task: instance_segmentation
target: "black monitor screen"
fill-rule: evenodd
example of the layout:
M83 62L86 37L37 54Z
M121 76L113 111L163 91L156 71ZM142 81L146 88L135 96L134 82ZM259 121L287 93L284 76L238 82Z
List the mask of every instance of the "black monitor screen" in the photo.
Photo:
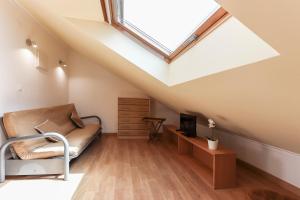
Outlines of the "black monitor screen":
M196 129L196 116L194 116L186 114L181 113L180 116L180 130L183 131L186 136L191 137L195 137L197 136Z

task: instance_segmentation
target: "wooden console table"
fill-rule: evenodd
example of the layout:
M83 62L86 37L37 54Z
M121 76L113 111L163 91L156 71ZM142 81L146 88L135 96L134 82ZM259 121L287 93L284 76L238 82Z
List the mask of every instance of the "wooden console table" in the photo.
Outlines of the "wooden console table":
M181 131L176 131L176 127L172 125L163 125L164 133L168 140L176 143L177 145L178 153L191 155L195 159L199 161L199 166L204 167L201 171L203 174L202 178L203 178L205 182L209 184L212 188L217 189L231 188L236 186L236 154L231 150L225 148L219 145L218 150L209 150L208 145L206 139L198 137L194 138L184 136Z

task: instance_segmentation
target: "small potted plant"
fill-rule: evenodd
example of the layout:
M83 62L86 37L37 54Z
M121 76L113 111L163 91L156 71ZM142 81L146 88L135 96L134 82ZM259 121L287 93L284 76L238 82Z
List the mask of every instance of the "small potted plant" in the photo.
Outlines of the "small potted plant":
M211 119L208 119L208 126L211 131L211 137L207 137L208 144L208 148L211 150L216 150L218 147L218 140L214 134L214 133L213 129L216 127L216 123Z

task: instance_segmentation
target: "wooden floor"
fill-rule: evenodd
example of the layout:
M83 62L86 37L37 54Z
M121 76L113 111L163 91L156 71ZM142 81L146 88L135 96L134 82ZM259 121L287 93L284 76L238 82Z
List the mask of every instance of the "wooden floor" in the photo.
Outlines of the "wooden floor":
M143 200L176 199L188 200L190 199L205 200L218 199L223 200L232 199L237 200L248 199L247 195L250 190L257 189L270 189L291 196L296 199L300 199L295 194L281 186L274 183L244 167L238 166L237 176L238 182L238 188L222 190L213 190L202 181L201 177L197 171L198 167L197 163L187 156L177 154L173 145L160 142L151 145L144 140L118 140L116 136L109 136L105 135L93 143L79 158L72 163L71 173L84 173L85 175L72 199L84 200L95 199L114 199L118 200L129 199ZM299 195L299 191L295 191Z

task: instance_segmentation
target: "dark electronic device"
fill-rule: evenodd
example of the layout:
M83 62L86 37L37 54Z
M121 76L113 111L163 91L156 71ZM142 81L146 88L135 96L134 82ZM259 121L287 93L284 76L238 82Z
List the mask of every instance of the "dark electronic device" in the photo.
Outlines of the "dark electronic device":
M190 137L195 137L197 136L196 127L196 120L197 120L196 116L186 114L182 113L180 113L180 131L182 131L185 136Z

